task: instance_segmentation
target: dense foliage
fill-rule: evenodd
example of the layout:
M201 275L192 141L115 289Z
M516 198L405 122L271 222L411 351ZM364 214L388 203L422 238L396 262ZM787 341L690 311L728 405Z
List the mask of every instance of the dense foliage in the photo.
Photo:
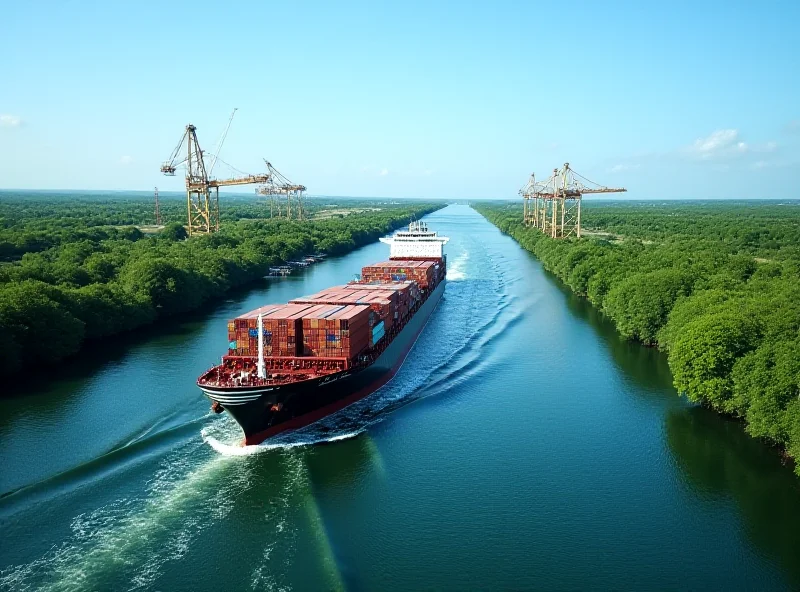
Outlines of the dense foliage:
M168 224L147 234L135 225L152 224L152 204L141 199L106 198L59 199L42 195L15 196L5 195L0 196L0 374L8 374L42 362L56 361L79 351L86 340L99 339L142 326L164 317L191 310L229 290L265 276L268 267L311 253L341 254L377 239L383 234L441 206L411 201L401 205L371 203L367 212L363 201L333 204L340 211L356 208L360 213L338 214L321 219L301 222L265 218L265 206L248 200L225 205L221 231L188 239L181 221L186 204L174 198L161 204ZM322 210L330 204L318 202L308 209Z
M584 226L590 231L581 239L554 240L522 225L521 205L476 203L477 210L539 258L545 267L611 317L622 335L666 350L676 389L691 400L745 420L748 433L785 448L792 457L800 460L800 209L800 204L771 202L719 203L635 203L609 202L584 205Z

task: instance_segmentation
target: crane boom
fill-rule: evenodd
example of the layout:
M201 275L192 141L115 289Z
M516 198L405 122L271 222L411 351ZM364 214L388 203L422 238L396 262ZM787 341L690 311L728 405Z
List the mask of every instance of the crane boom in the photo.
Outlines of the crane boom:
M247 175L249 176L235 178L215 180L210 180L208 184L212 188L216 187L233 186L264 183L269 181L269 175Z
M168 176L174 176L176 171L177 167L186 162L186 159L179 160L183 153L182 149L187 140L190 130L189 128L194 126L187 126L184 133L175 149L173 151L167 161L163 162L160 168L161 172Z
M213 159L209 168L208 174L210 175L212 173L223 145L226 138L236 112L239 108L234 108L229 119L226 127L219 141L214 154Z
M623 188L611 188L603 187L605 188L589 189L582 189L581 192L583 194L589 194L610 193L616 193L627 192L627 189Z

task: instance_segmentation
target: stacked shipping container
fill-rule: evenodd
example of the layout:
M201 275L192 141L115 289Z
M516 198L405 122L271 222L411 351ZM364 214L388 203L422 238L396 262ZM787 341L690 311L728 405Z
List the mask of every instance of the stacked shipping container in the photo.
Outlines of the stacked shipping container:
M365 305L320 305L305 313L302 319L303 347L305 355L309 356L333 358L353 358L369 346L370 330L369 322L370 312L370 307Z
M401 299L410 299L411 303L419 300L421 295L418 283L407 281L405 282L399 282L375 284L359 282L352 282L342 287L361 290L388 290L398 292Z
M361 290L373 290L377 291L390 290L397 293L397 297L394 302L396 315L392 315L394 320L403 319L421 298L420 288L416 282L402 282L374 284L354 283L348 284L349 287L357 287ZM384 324L387 330L391 327L392 322L388 322ZM382 317L376 320L387 320Z
M240 356L258 356L258 315L263 315L264 349L264 356L296 356L302 354L302 330L301 317L313 306L307 305L286 304L261 307L238 317L228 325L229 333L229 355Z
M401 319L405 317L421 297L420 288L427 288L438 279L439 265L432 261L393 260L362 268L362 281L326 289L316 294L292 300L289 304L265 306L238 317L229 323L229 355L251 357L258 356L258 317L263 314L264 355L268 357L291 357L308 356L334 358L353 358L366 348L374 345Z
M426 289L434 283L440 266L436 261L390 260L362 268L361 280L365 283L386 283L410 280L415 281L421 288Z
M382 320L391 325L396 309L397 293L386 290L377 291L371 290L362 290L352 289L349 285L325 291L298 299L292 300L292 303L303 304L355 305L367 305L374 313L370 326Z
M375 314L370 323L371 328L383 320L386 331L390 329L392 325L400 319L404 318L420 297L418 286L412 282L405 283L379 284L372 285L356 283L330 288L316 294L293 300L292 303L316 304L368 304Z

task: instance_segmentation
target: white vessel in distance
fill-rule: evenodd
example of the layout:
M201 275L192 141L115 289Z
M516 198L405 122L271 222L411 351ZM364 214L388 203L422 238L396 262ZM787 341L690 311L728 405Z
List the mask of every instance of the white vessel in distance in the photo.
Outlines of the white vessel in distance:
M426 223L422 221L411 221L407 231L398 231L390 238L380 238L381 242L390 245L390 259L443 258L443 246L449 241L449 237L439 237L435 231L429 231Z

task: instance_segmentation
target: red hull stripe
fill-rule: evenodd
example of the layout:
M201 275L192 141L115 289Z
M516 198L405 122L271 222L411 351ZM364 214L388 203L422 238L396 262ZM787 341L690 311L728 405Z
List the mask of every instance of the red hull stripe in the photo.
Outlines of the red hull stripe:
M352 404L372 393L385 384L396 374L430 318L430 315L426 321L392 367L383 375L379 379L346 397L314 411L245 438L243 442L244 445L253 445L258 444L271 437L288 430L294 430L311 424Z

